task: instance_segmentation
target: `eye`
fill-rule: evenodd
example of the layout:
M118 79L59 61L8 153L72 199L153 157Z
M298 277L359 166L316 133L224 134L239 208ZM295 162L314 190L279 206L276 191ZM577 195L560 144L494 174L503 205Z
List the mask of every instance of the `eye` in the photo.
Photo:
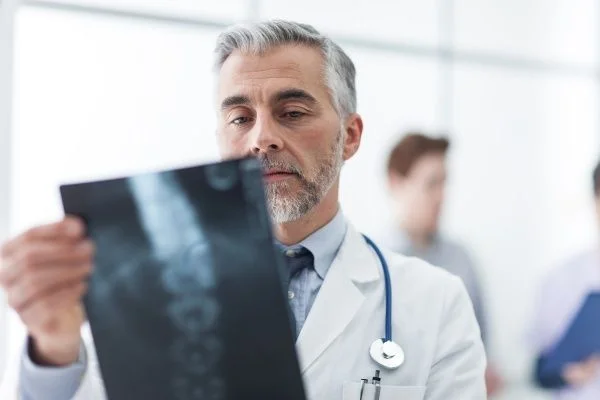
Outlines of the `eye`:
M230 124L240 126L250 121L250 118L248 117L238 117L230 121Z
M282 115L286 118L291 119L298 119L305 115L306 114L300 111L288 111L290 112L286 112Z

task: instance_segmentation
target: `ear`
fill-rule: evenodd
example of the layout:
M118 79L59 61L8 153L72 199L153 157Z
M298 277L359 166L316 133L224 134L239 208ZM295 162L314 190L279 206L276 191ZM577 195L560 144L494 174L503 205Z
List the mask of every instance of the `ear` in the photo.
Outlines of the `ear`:
M352 113L346 120L344 126L345 132L344 145L343 158L345 162L352 157L357 151L360 146L362 136L363 128L363 122L361 116L356 113Z

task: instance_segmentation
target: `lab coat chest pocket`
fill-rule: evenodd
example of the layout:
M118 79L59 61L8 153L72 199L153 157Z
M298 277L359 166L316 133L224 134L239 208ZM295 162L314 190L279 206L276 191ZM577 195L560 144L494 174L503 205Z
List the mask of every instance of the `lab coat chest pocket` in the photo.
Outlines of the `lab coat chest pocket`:
M379 400L424 400L426 386L407 386L381 385ZM361 399L361 392L362 382L345 382L343 389L343 400L373 400L376 399L375 386L370 384L366 384L363 391Z

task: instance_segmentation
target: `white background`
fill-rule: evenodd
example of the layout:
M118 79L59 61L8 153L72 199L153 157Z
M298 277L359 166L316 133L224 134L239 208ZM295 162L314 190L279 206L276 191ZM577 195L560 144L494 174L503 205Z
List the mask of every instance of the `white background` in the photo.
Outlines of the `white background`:
M12 17L15 7L15 1L11 0L0 2L0 240L4 240L8 236L9 226L9 215L10 211L9 198L11 171L11 159L10 128L12 72L11 57L13 44L12 25ZM6 360L4 356L7 343L7 330L4 293L0 292L0 379L1 379Z
M537 398L527 387L531 357L526 337L534 294L541 277L550 267L596 241L589 175L600 149L598 112L600 88L596 76L600 28L598 4L592 0L456 0L452 11L441 1L358 1L352 8L347 1L222 1L212 8L203 6L210 2L76 0L63 2L107 6L170 16L202 19L205 27L32 6L22 7L16 17L14 75L10 80L7 66L0 65L0 82L12 81L12 130L0 128L0 145L12 135L11 164L0 162L0 180L11 176L11 233L17 233L34 224L54 220L62 215L57 188L60 183L209 161L217 158L214 130L212 52L217 30L208 24L242 20L250 16L290 18L311 23L336 36L357 64L359 109L365 120L364 142L357 156L346 165L342 179L341 202L349 218L363 231L377 236L390 216L384 182L384 163L390 146L406 128L449 132L454 142L450 162L450 190L443 228L468 246L478 262L488 304L492 341L491 355L510 385L503 399ZM0 358L17 357L23 333L12 314L8 355ZM437 51L441 44L457 51L451 63ZM0 229L6 230L7 203L0 200ZM8 98L0 98L0 117L10 113ZM0 341L7 330L0 311Z

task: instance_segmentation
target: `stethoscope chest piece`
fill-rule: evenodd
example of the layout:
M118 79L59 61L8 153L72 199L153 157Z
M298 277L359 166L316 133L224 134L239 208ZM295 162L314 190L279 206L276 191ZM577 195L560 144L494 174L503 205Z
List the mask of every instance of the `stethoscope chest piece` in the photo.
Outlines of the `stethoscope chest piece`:
M377 339L372 344L370 348L370 356L376 363L387 369L394 369L400 367L403 363L405 359L405 355L404 352L400 346L391 340L385 341L382 339Z

